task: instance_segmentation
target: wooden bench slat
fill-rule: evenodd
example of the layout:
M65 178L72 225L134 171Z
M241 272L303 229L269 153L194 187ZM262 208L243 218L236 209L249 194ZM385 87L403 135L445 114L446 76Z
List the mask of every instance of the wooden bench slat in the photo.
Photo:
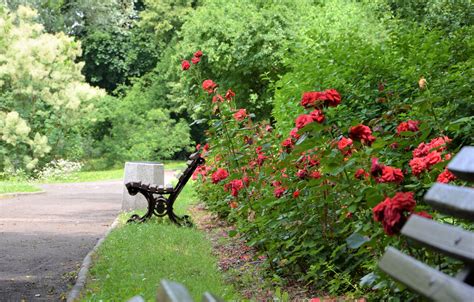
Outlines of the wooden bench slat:
M388 247L379 264L380 269L418 293L435 301L450 301L457 302L472 301L474 294L474 288L446 275L411 257L406 255L392 247Z
M412 215L402 229L401 233L410 238L423 245L453 257L469 263L474 264L474 233L469 232L459 227L444 224L416 215Z
M187 166L189 166L195 161L193 160L188 160L186 163Z
M468 220L474 221L474 189L466 187L459 187L441 183L435 183L424 196L424 200L434 208L441 212L461 218L470 219Z
M464 146L460 151L451 161L447 166L448 170L461 179L469 181L474 182L474 146Z

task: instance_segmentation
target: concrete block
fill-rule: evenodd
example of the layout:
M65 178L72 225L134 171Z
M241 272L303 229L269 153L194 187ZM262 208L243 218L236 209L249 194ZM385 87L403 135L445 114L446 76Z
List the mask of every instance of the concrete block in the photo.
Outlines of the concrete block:
M143 183L153 184L158 186L163 185L164 187L164 165L160 163L154 162L126 162L124 172L124 184L130 182L136 182L140 181ZM123 190L122 210L126 211L140 209L147 209L147 202L144 196L140 193L134 196L130 196L125 186L124 185Z

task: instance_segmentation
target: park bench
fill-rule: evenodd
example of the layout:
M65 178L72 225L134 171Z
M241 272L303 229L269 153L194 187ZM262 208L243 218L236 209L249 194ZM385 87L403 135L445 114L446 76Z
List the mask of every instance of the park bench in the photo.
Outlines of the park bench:
M441 223L416 215L412 215L401 230L402 234L417 243L463 262L464 268L454 277L445 274L403 253L392 247L388 247L379 264L380 269L422 296L435 301L474 301L474 233L456 226ZM464 219L474 222L474 189L472 188L435 183L424 196L424 200L435 209L445 214ZM474 147L464 147L453 159L448 166L448 170L460 179L472 182L474 181Z
M198 166L204 164L205 160L199 155L201 154L197 152L192 154L187 162L187 167L179 177L176 186L168 185L165 187L162 185L159 186L140 182L130 182L125 184L127 190L130 195L134 195L141 193L146 199L148 203L147 212L141 217L135 214L131 216L127 222L143 222L155 215L158 217L163 217L167 215L171 221L178 225L191 225L188 215L180 216L176 215L173 210L173 206L178 196Z

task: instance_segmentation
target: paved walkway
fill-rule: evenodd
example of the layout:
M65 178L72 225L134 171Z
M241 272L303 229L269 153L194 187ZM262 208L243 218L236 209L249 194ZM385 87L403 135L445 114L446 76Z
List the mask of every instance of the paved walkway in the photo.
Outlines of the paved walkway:
M109 227L119 213L121 207L122 181L109 181L105 182L43 185L44 194L19 196L6 199L0 199L0 301L19 301L23 298L27 301L58 301L67 295L67 290L74 281L74 277L83 259Z
M84 258L104 234L120 212L121 206L123 185L123 181L103 181L99 182L41 185L47 193L32 195L22 195L10 198L0 199L0 301L59 301L67 297L67 293L75 281L75 277ZM165 183L171 182L174 172L165 170Z

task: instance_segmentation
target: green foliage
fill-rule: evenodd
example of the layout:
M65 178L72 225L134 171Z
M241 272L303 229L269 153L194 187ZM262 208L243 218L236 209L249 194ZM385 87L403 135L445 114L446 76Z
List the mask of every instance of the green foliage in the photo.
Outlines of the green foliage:
M99 117L91 135L94 139L93 147L97 155L102 154L103 159L111 166L115 163L136 160L155 160L171 159L175 154L187 149L191 143L188 123L184 120L176 120L171 118L169 110L155 106L147 97L137 90L131 90L127 95L120 98L105 98L99 106Z
M20 6L16 12L0 11L0 60L2 64L0 70L0 139L0 171L34 170L52 158L63 157L77 158L83 155L81 145L83 141L82 130L92 122L95 103L98 97L102 97L104 92L85 83L80 71L84 64L75 62L81 51L79 43L61 33L53 35L44 33L42 25L35 22L36 12L26 7Z
M454 138L463 137L463 144L470 144L472 129L464 118L473 115L474 111L471 89L473 78L473 59L469 54L472 47L473 25L464 27L452 32L448 36L444 30L437 28L429 29L425 25L394 19L387 13L380 13L385 6L360 2L332 1L326 3L308 26L306 33L300 37L300 42L295 43L294 51L285 62L291 71L285 74L276 85L274 115L281 129L287 131L293 127L291 118L295 113L295 105L299 102L302 92L330 87L338 89L347 99L351 109L365 121L380 113L381 103L389 102L392 96L411 102L432 103L443 127L455 130L449 134ZM421 76L426 78L431 94L422 94L415 88ZM360 28L356 33L352 28ZM451 123L460 123L456 127Z

